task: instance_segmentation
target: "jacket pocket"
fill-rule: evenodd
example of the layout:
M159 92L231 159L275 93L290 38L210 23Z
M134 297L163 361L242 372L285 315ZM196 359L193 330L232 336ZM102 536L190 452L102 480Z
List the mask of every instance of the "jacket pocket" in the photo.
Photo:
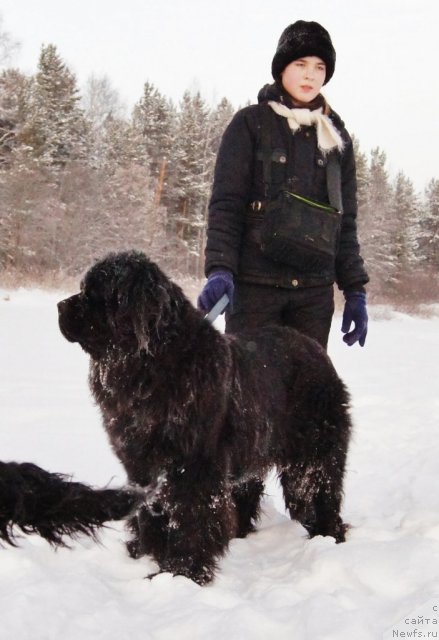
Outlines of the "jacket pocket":
M306 272L324 271L333 268L337 249L341 223L341 213L330 205L284 190L280 192L278 196L267 203L260 226L261 248L262 252L274 261L284 263Z

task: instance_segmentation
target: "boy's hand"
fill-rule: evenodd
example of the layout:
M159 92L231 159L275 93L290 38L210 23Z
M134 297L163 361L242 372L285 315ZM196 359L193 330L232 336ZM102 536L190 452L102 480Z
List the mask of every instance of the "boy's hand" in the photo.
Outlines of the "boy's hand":
M361 346L364 346L366 338L368 326L368 317L366 305L366 293L358 291L352 291L350 292L344 292L345 302L341 331L346 334L342 340L351 347L357 340ZM354 329L349 332L352 322L354 323Z
M206 313L208 313L223 295L226 293L232 307L234 288L233 274L227 270L216 270L209 274L207 282L198 298L197 304L198 308Z

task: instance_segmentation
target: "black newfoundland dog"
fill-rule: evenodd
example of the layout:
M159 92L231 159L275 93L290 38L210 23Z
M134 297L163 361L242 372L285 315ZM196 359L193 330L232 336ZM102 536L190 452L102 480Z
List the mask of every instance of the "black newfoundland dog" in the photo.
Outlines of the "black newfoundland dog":
M94 265L84 277L80 293L58 303L61 333L71 342L78 342L91 358L90 385L114 451L125 466L130 483L154 489L129 523L134 537L127 545L132 557L150 554L163 572L187 576L201 585L211 581L218 561L233 537L243 537L253 530L258 514L264 479L269 468L277 467L288 511L311 535L333 536L338 543L344 541L346 528L339 515L350 427L347 392L323 349L315 342L292 329L271 327L234 336L221 334L194 308L177 285L141 252L113 253Z

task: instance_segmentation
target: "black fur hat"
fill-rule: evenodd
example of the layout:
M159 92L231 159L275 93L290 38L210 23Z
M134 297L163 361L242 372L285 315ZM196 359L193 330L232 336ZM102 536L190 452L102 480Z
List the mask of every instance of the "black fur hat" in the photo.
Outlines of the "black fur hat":
M288 64L299 58L307 56L316 56L322 59L326 65L326 71L325 84L329 81L335 70L336 53L329 34L319 23L311 21L310 22L299 20L287 27L281 35L272 63L272 75L275 80L279 80L282 72Z

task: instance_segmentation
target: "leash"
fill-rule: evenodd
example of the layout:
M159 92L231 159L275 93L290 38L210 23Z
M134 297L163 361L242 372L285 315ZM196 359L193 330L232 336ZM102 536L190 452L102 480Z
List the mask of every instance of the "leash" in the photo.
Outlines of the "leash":
M217 302L212 308L209 313L203 317L212 324L215 320L226 308L230 301L228 295L224 294Z

